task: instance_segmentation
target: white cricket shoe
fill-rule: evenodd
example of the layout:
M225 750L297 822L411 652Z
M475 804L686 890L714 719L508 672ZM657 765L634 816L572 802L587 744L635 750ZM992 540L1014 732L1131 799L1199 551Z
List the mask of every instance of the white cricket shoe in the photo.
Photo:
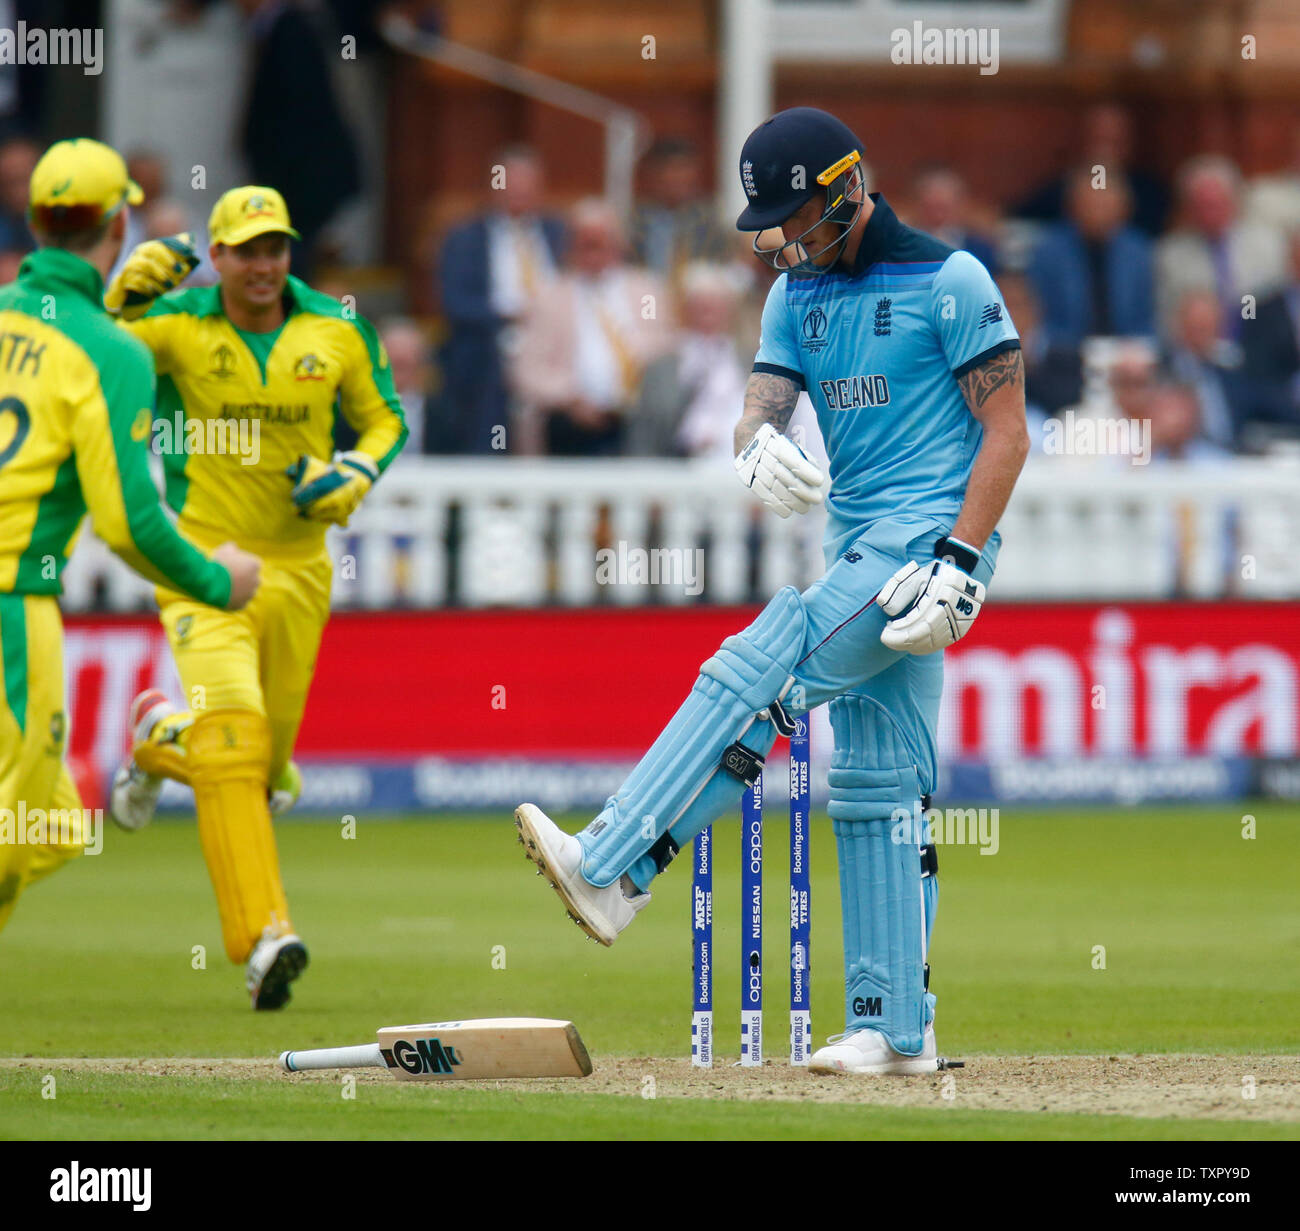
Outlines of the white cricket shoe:
M909 1056L895 1051L880 1031L865 1028L828 1039L828 1045L816 1050L810 1059L809 1072L824 1074L859 1074L912 1075L932 1073L938 1071L938 1058L933 1023L926 1025L923 1050L919 1055Z
M162 779L148 774L135 764L134 760L129 760L115 771L110 797L110 815L119 826L130 831L142 829L152 820L162 788ZM160 690L148 689L137 695L131 705L128 721L134 744L145 741L158 723L177 711Z
M650 901L650 893L626 894L623 885L632 886L625 876L605 888L595 887L581 876L582 848L576 837L566 834L535 805L523 804L515 810L516 825L526 854L559 895L570 917L593 939L606 946L611 946L619 934Z
M279 933L269 926L263 932L248 961L246 976L246 987L250 995L252 1007L256 1010L272 1010L282 1008L291 997L290 984L301 975L308 964L309 956L306 947L297 935L289 932Z

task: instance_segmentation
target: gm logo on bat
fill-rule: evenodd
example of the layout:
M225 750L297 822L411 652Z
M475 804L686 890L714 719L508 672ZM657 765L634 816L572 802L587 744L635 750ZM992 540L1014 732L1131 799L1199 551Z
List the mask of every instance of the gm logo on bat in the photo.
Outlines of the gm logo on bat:
M460 1065L462 1061L453 1047L444 1047L437 1038L427 1039L417 1039L413 1044L406 1040L398 1040L390 1051L386 1049L381 1053L388 1067L399 1068L412 1075L436 1074L451 1074L454 1066Z

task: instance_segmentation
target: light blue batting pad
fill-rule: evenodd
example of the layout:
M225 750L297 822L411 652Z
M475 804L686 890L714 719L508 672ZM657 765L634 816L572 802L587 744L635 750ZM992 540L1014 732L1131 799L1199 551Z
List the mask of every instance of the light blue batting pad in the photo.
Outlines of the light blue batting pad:
M867 1027L881 1031L898 1052L914 1056L922 1050L925 1024L934 1011L924 989L925 951L934 908L924 900L916 816L921 792L914 758L893 718L873 699L850 693L829 703L835 745L829 777L831 816L838 849L842 904L847 1032Z
M690 844L699 832L719 817L737 811L745 786L730 773L716 773L669 831L676 846L681 850L689 850ZM765 758L770 752L776 737L775 727L769 720L756 721L739 741ZM659 872L655 859L648 854L640 857L627 871L636 887L645 890Z
M781 694L805 645L806 618L801 594L791 586L781 589L746 630L725 640L717 652L705 662L690 695L597 818L577 836L584 850L582 876L596 887L608 886L633 867L694 802L689 821L696 832L738 801L744 784L720 769L721 753L744 733L771 724L755 716ZM772 736L754 731L751 747L771 749ZM714 778L727 780L707 793L707 807L699 802Z

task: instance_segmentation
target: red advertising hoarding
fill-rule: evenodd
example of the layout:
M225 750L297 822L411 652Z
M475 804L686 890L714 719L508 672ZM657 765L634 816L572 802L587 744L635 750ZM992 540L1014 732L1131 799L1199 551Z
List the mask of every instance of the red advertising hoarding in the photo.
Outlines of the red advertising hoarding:
M753 616L751 608L639 609L345 613L334 618L326 633L298 752L306 758L407 760L425 755L616 759L633 757L648 745L688 691L702 660ZM968 638L948 652L941 746L946 759L999 762L1042 757L1177 757L1200 755L1295 757L1300 754L1300 604L1084 604L992 605L987 606ZM125 710L135 690L154 683L180 694L160 630L152 619L73 618L66 629L72 750L107 770L123 752Z

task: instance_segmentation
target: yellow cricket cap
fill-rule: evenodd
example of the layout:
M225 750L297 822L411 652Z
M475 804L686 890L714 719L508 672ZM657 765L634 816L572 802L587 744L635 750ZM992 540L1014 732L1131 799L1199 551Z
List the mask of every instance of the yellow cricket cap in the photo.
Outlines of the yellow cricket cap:
M270 232L281 232L299 240L299 233L292 228L287 207L282 195L274 189L260 186L244 186L232 189L223 194L215 204L209 219L209 239L212 244L238 246L259 235Z
M93 139L77 138L57 142L49 147L33 169L29 189L29 217L44 229L76 229L95 225L116 213L123 203L139 206L144 200L142 189L129 177L125 160L111 147Z

